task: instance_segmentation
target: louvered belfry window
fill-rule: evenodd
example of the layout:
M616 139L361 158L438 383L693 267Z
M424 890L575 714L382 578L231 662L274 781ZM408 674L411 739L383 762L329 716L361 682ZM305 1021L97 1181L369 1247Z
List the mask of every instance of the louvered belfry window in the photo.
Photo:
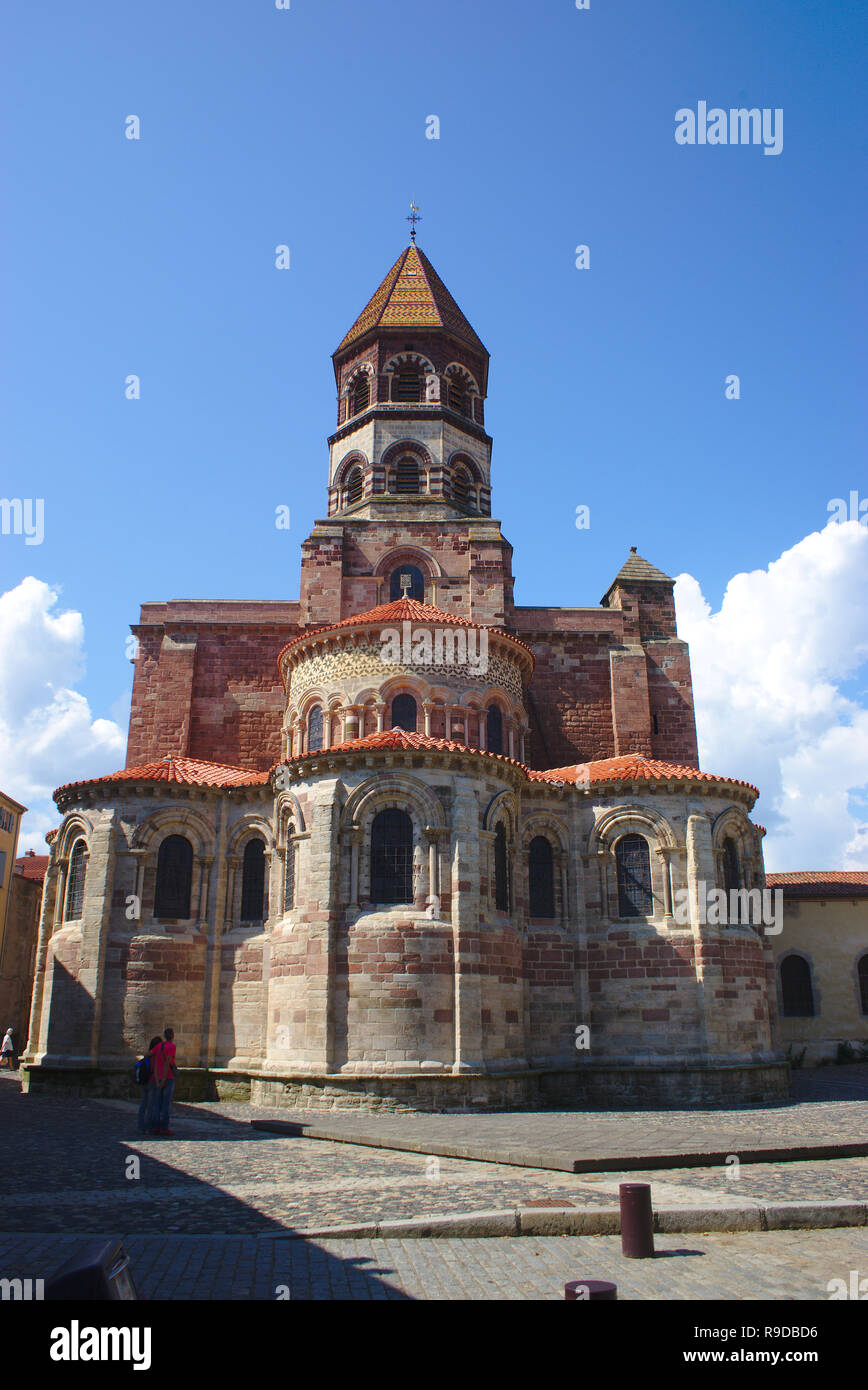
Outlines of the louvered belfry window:
M192 882L193 852L190 842L184 836L172 835L162 841L158 853L154 916L160 918L186 919L190 917L190 906Z
M463 468L458 468L455 472L453 479L453 497L461 503L466 505L468 499L469 487L469 478L467 473Z
M354 468L350 473L347 483L346 492L346 505L353 505L361 501L363 493L363 476L360 469Z
M637 917L651 915L653 910L649 845L642 835L630 834L619 840L616 848L619 912L619 917Z
M393 379L393 400L398 402L415 403L421 401L422 385L422 375L416 366L407 365L399 368Z
M545 836L537 836L531 841L529 849L529 909L531 917L552 918L555 914L554 873L553 853L550 841Z
M420 489L420 471L418 461L408 454L400 459L395 470L395 491L399 493L418 493Z
M376 904L412 903L413 897L413 827L411 817L395 807L378 813L373 820L371 834L371 901Z
M351 402L352 414L356 415L367 409L370 401L370 380L367 373L361 373L355 380L352 387Z
M64 920L69 921L77 920L82 916L83 908L87 861L86 843L82 838L75 842L70 858Z
M247 922L257 922L263 920L264 914L265 867L264 844L260 838L250 839L246 846L243 859L242 879L241 920Z

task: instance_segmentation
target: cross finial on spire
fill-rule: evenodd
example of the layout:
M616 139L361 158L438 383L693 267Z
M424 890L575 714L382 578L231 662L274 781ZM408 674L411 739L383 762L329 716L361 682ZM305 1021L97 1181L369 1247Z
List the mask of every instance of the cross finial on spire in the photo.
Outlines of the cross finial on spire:
M411 224L411 241L415 246L416 236L416 223L422 219L415 202L410 202L411 212L407 219Z

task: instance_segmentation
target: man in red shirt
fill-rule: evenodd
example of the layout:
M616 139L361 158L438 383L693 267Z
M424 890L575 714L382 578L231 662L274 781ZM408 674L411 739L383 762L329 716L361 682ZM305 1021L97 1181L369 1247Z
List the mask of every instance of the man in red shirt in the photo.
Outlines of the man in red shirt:
M150 1054L157 1094L155 1109L155 1126L152 1132L171 1137L173 1133L169 1128L169 1115L175 1086L176 1068L176 1047L174 1043L174 1030L168 1026L164 1032L164 1039Z

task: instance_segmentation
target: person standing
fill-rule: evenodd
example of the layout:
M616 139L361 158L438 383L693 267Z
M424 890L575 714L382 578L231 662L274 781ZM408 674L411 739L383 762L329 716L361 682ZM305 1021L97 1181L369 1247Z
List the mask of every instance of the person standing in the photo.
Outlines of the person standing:
M168 1026L164 1031L163 1040L154 1051L155 1082L157 1090L157 1100L156 1123L152 1131L171 1138L173 1132L169 1128L170 1110L174 1092L177 1070L175 1061L176 1057L176 1047L174 1043L174 1030Z
M155 1110L158 1094L155 1079L153 1054L155 1049L161 1045L162 1040L158 1034L151 1039L144 1061L148 1066L148 1077L142 1088L142 1095L138 1115L138 1127L140 1133L145 1134L156 1124L156 1118Z
M4 1065L10 1069L14 1069L15 1048L13 1040L13 1031L11 1027L7 1029L0 1046L0 1064Z

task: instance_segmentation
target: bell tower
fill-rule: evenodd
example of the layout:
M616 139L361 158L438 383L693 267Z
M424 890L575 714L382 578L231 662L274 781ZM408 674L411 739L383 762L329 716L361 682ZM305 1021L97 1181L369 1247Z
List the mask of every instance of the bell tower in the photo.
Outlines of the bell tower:
M503 624L512 601L511 549L491 515L491 439L484 426L489 364L488 351L423 251L416 246L414 225L411 242L401 253L332 355L338 401L336 429L329 439L328 518L319 522L303 548L301 598L303 623L333 623L406 595L486 625Z

